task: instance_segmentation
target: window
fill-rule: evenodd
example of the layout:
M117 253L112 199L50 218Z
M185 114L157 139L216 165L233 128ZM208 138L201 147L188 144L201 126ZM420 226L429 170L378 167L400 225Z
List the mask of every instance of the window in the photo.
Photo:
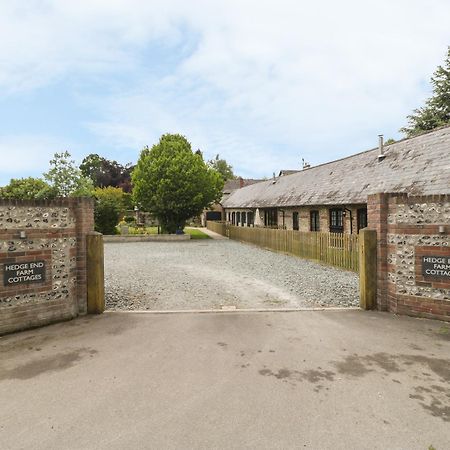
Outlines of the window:
M366 228L368 224L367 221L367 208L361 208L357 210L357 227L358 233L360 229Z
M293 212L293 230L299 230L299 213L297 212Z
M247 215L247 226L253 226L254 224L254 213L252 212L248 212Z
M242 226L245 226L246 224L247 214L248 213L244 212L242 214Z
M232 225L235 225L236 221L235 212L232 212Z
M277 227L278 223L278 217L277 210L275 209L266 209L264 212L264 225L267 227Z
M315 210L311 210L313 211L310 211L310 231L315 232L321 231L320 230L320 224L319 211Z
M343 215L343 211L344 210L335 208L336 209L330 209L330 232L339 233L343 233L344 229Z
M236 225L239 226L241 221L241 214L242 213L238 212L236 214Z

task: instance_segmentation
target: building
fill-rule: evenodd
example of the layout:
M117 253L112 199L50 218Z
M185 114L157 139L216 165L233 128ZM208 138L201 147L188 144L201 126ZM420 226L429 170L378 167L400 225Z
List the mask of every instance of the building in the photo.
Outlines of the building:
M243 226L260 226L309 231L348 233L356 233L367 225L367 198L369 194L384 193L405 193L412 196L450 194L450 125L419 136L402 140L392 144L384 146L381 139L377 148L313 167L307 167L299 172L274 178L233 191L223 202L226 221L234 225Z
M207 221L221 221L225 220L225 216L223 206L224 201L235 191L244 187L249 186L264 180L259 179L244 179L240 177L232 179L226 181L223 188L221 201L212 205L208 210L204 210L201 216L201 222L204 227Z

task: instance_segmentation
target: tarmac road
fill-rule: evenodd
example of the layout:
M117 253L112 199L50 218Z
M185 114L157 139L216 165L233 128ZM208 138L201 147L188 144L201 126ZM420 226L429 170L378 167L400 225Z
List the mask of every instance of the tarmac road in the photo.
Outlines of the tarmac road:
M399 317L384 313L343 310L339 311L307 311L284 313L242 313L238 312L191 314L105 313L0 338L0 449L154 449L391 449L426 450L431 444L438 450L450 449L450 325L437 321Z

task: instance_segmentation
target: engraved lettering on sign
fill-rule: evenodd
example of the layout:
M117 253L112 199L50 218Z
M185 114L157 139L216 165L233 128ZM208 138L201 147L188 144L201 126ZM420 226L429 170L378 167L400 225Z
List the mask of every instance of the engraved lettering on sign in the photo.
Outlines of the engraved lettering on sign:
M446 279L450 280L450 257L444 256L422 256L422 275L425 277L437 277Z
M34 283L45 282L45 261L33 261L31 262L25 262L4 264L4 286L16 285L26 283Z

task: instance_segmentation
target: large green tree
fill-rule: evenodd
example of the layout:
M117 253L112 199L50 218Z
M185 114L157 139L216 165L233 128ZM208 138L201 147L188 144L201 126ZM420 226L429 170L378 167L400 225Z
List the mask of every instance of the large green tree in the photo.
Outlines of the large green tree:
M163 232L174 233L178 230L183 229L187 219L199 215L202 210L214 202L219 200L223 186L223 179L217 171L207 165L199 154L193 153L191 145L184 136L177 134L165 134L160 139L151 149L145 148L142 152L132 175L134 200L137 204L157 217L162 227Z
M443 66L438 66L431 79L431 83L433 87L433 93L431 97L427 99L424 106L413 111L413 114L407 116L408 122L408 126L404 127L400 131L405 133L407 137L410 137L419 134L424 131L432 130L440 126L450 124L450 45L447 51L447 55Z
M56 190L43 180L39 178L27 177L29 178L11 179L9 184L4 187L0 188L0 198L28 200L37 199L50 199L56 197Z
M225 159L219 157L218 153L215 158L211 160L208 161L208 164L219 173L222 177L224 181L230 180L235 178L232 167Z

